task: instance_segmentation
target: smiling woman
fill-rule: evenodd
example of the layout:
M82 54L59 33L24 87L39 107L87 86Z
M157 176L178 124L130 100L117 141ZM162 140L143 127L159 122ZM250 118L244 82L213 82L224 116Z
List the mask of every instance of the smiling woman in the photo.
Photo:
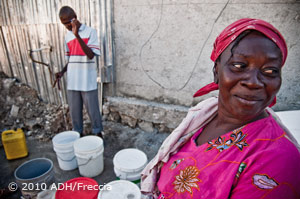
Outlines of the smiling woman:
M141 189L144 194L144 198L269 198L300 198L300 155L297 144L286 128L275 120L276 116L268 106L276 104L276 97L281 85L281 69L285 62L287 55L287 47L283 37L274 27L265 21L254 19L241 19L227 27L216 39L211 57L214 62L214 82L200 89L194 96L201 96L213 90L219 89L219 98L210 98L200 103L195 107L191 108L184 120L164 142L155 158L150 162L142 173Z
M279 90L281 83L281 53L276 44L262 34L256 31L250 31L231 52L233 43L227 47L225 51L221 55L215 65L215 78L219 85L219 110L231 117L238 118L243 124L243 122L247 123L268 116L264 110L273 100Z

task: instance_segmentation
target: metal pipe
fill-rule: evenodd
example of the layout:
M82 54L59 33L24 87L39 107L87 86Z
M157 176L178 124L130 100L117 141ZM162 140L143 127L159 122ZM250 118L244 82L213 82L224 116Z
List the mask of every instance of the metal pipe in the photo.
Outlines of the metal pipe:
M52 51L52 47L50 46L46 46L38 49L32 50L31 49L28 51L36 52L44 50L48 50L48 48L51 52Z
M112 13L113 15L112 6L112 0L108 0L107 9L107 42L107 49L109 49L107 55L107 61L106 66L113 66L114 51L113 47L112 30L112 17L113 19Z
M114 53L112 37L112 0L101 0L100 3L100 13L101 11L100 20L100 33L101 49L102 55L101 59L100 76L100 86L101 90L100 95L100 108L102 113L103 97L103 83L113 82L114 80Z
M36 63L46 66L48 69L50 76L51 85L53 85L53 73L51 69L49 64L47 63L42 62L34 59L32 54L33 52L37 52L49 49L51 53L52 49L52 47L50 46L45 46L47 47L43 47L38 49L33 50L31 49L27 50L29 51L29 56L34 63Z
M102 66L105 67L106 65L106 55L105 57L106 51L106 0L101 0L100 5L101 14L100 21L100 34L101 46L102 62L103 60Z

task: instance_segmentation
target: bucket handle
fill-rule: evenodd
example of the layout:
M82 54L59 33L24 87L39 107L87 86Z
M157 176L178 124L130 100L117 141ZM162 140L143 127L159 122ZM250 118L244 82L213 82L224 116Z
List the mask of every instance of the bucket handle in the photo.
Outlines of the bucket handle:
M121 179L127 179L127 174L125 173L121 173L123 174L120 174L116 177L119 177Z
M76 157L75 155L70 159L66 160L62 158L57 154L56 154L59 159L63 161L69 162L73 161Z
M78 164L78 166L84 166L88 164L93 158L93 156L90 156L88 160L87 158L87 162L82 164Z

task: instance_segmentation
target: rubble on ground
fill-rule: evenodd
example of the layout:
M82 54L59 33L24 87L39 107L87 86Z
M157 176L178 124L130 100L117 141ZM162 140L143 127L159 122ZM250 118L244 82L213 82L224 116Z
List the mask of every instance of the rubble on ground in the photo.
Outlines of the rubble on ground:
M32 88L26 85L21 83L15 78L10 78L6 76L3 72L0 72L0 91L1 89L0 102L1 106L0 113L0 131L2 132L6 130L14 130L21 127L26 134L26 136L33 136L43 141L46 141L50 139L56 134L63 131L67 130L67 126L71 127L70 119L68 115L68 107L66 106L64 107L43 102L39 97L37 92ZM65 113L68 125L66 125L64 118Z

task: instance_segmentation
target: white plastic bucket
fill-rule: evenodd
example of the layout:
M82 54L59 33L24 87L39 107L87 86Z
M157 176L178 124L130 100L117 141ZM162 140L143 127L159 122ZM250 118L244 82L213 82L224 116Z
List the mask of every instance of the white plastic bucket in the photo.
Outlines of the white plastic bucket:
M141 173L147 163L147 157L145 153L137 149L131 148L127 148L129 149L124 149L115 154L113 161L114 167L114 171L117 177L122 180L128 180L137 184L140 182Z
M78 167L76 157L74 153L74 149L73 145L76 140L79 139L80 135L78 132L74 131L65 131L54 136L52 140L53 146L53 148L56 153L57 158L59 165L59 167L63 170L72 170L77 168Z
M104 168L103 157L104 148L103 145L103 141L100 137L90 135L92 136L86 136L75 141L74 146L74 151L77 159L79 170L80 175L87 177L94 177L98 175L102 172Z
M115 180L117 181L113 181L105 185L106 186L110 186L109 190L108 188L105 188L99 192L98 197L98 199L141 199L141 193L139 187L135 184L129 181L123 180Z

